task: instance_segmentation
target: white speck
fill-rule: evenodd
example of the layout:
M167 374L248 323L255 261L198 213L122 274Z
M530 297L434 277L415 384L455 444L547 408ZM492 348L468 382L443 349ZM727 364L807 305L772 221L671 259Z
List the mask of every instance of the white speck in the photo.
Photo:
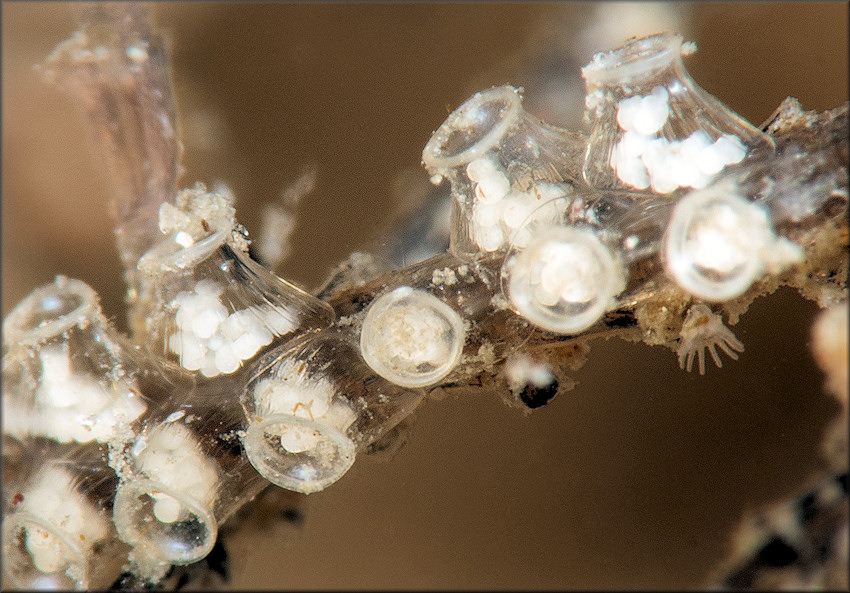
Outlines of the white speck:
M143 439L138 439L134 444L131 450L131 455L135 457L139 455L147 446L147 442Z
M505 204L501 201L491 203L478 201L474 203L472 210L472 220L474 225L480 227L490 227L498 224Z
M132 45L126 48L126 56L131 60L137 64L144 63L148 58L148 54L147 50L142 46L136 45Z
M201 339L209 339L218 329L220 322L227 317L227 310L223 305L218 305L213 308L208 308L200 312L192 321L191 327L194 333Z
M529 194L512 193L508 196L502 215L502 220L506 225L512 229L517 229L523 222L537 205L537 200L533 195Z
M432 284L436 286L452 286L458 282L455 272L451 268L447 267L443 269L435 269L432 274Z
M174 237L174 241L183 247L188 248L194 244L194 240L190 234L184 231L178 231Z
M279 335L283 335L292 332L297 327L297 313L293 312L288 309L276 306L271 306L266 312L265 317L265 321L271 329Z
M597 111L597 115L599 110L605 103L605 96L601 89L595 89L587 93L585 97L585 106L588 111Z
M472 162L467 168L468 176L471 166L478 164L480 165L472 169L473 174L477 175L475 190L475 194L478 201L491 202L497 201L504 197L510 190L510 182L507 176L488 159L478 159ZM481 166L480 163L486 163Z
M240 359L245 360L253 356L264 344L258 339L256 334L252 333L245 333L233 341L232 348L234 354Z
M497 226L482 226L474 225L472 229L475 240L477 244L483 251L488 252L496 251L504 246L504 237L501 229Z
M301 452L315 448L320 441L320 432L314 429L298 426L292 426L283 431L280 437L281 446L288 451L294 453Z
M725 164L734 164L740 162L746 156L746 146L735 136L727 134L720 137L714 142L714 151Z
M166 418L165 422L168 423L174 422L180 419L185 416L185 410L180 410L172 413Z
M473 160L466 166L466 173L470 180L474 182L480 182L488 177L498 173L497 165L489 158L484 157Z
M527 354L517 354L508 359L505 364L504 371L509 386L514 393L518 393L528 385L538 388L545 387L552 384L555 379L554 375L549 367L546 363L538 363L533 360Z
M199 370L202 375L206 377L214 377L222 373L215 363L215 353L209 351L205 356L202 364Z

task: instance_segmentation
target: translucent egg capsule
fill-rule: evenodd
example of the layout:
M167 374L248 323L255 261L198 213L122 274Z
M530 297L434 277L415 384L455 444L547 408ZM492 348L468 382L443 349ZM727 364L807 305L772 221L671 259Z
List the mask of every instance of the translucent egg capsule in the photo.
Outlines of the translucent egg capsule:
M664 33L642 38L630 38L620 49L599 53L581 70L586 83L586 117L592 125L584 166L584 178L590 186L600 188L629 188L668 194L680 188L701 188L726 167L742 161L748 154L773 150L773 140L731 110L695 83L684 67L682 56L695 50L693 43L683 44L681 35Z
M12 310L3 322L3 374L4 432L22 440L30 436L39 436L65 443L110 440L143 414L147 406L146 397L142 396L137 380L140 376L153 373L154 363L143 358L123 337L110 327L100 309L97 293L82 281L58 276L53 283L36 289Z
M414 410L423 397L423 392L404 389L375 374L362 359L356 346L337 333L322 333L303 336L269 353L257 362L244 395L244 404L249 420L249 426L242 442L248 458L260 474L278 486L303 493L320 491L341 478L352 466L357 451L378 439Z
M115 498L113 517L119 536L133 547L131 559L136 566L136 572L152 579L171 564L182 565L198 561L208 554L216 541L218 525L258 493L267 483L253 468L241 452L238 435L245 427L244 413L236 401L231 405L208 405L215 397L198 392L176 404L155 410L135 438L123 444L112 458L121 479Z
M128 548L117 539L111 520L111 504L118 478L106 463L103 449L92 444L75 447L59 456L34 460L35 468L30 477L17 484L4 481L3 564L4 575L17 587L23 589L76 589L80 590L105 589L119 576Z
M509 252L502 267L502 286L506 297L516 311L531 322L546 330L566 334L577 333L593 325L613 303L614 296L624 289L623 273L616 254L589 228L550 226L535 233L523 249Z
M728 179L724 179L703 190L694 190L680 199L674 208L665 236L662 255L667 274L681 287L693 295L709 301L721 301L734 298L742 294L766 271L775 273L794 263L802 260L803 252L801 248L787 239L776 235L771 224L767 207L744 198L737 184Z
M229 232L218 231L198 240L183 232L174 233L143 256L138 265L145 293L139 301L149 308L142 333L153 347L188 370L209 377L231 374L278 338L285 338L305 329L328 327L334 316L332 309L326 304L276 276L255 262L228 241Z
M386 379L400 386L416 388L435 384L449 374L459 361L465 340L464 322L460 314L435 296L423 290L402 286L378 298L371 304L363 321L360 337L361 353L367 364L377 373Z
M447 177L452 185L453 204L450 243L450 251L458 257L469 259L479 253L505 250L510 233L540 199L546 185L573 181L579 177L585 144L584 137L547 125L523 110L519 89L505 85L477 93L455 110L432 136L423 152L423 164L435 181Z
M115 512L115 524L122 539L138 550L134 555L137 561L142 556L157 558L176 564L187 564L201 559L211 550L216 538L217 526L211 509L219 476L215 462L203 453L189 431L179 424L168 423L152 428L133 443L132 462L132 477L123 480L116 495Z
M671 207L669 201L630 192L589 190L585 188L569 188L563 196L540 204L512 236L511 245L501 268L502 292L515 311L540 327L558 333L577 333L593 325L605 312L616 304L615 296L625 290L631 265L657 254Z

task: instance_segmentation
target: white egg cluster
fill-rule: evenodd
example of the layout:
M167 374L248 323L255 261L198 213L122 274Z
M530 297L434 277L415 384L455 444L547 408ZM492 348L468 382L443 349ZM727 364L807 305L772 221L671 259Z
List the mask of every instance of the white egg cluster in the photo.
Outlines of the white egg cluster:
M225 289L221 284L205 279L197 282L192 291L180 291L171 303L176 309L175 320L178 330L168 337L168 349L179 356L180 364L188 370L198 370L206 377L232 373L239 369L243 362L254 356L259 349L271 343L274 337L291 332L297 327L297 315L288 308L277 305L254 306L230 312L220 298Z
M191 500L195 505L209 507L214 501L218 476L215 462L201 452L197 443L189 431L179 423L167 422L152 431L145 437L138 440L133 451L136 469L172 494L156 491L148 493L153 500L153 515L158 522L172 524L186 514L185 504L171 494L182 495Z
M114 437L119 429L139 417L146 409L145 404L122 381L106 384L88 375L75 372L72 366L67 343L42 347L38 353L41 364L41 373L34 396L34 409L28 419L30 433L49 436L63 443L73 441L84 443L92 441L105 442Z
M617 105L617 124L624 133L612 151L610 165L621 182L637 189L646 189L651 186L653 191L664 194L672 192L681 187L701 188L706 186L711 178L728 165L740 162L746 156L747 148L738 137L731 134L722 134L714 140L703 130L697 130L684 139L668 139L659 134L672 114L669 92L662 86L655 86L649 95L633 96L620 100Z
M80 562L81 566L72 567L69 572L77 572L77 580L84 580L86 551L107 535L109 530L108 520L94 506L73 488L74 477L60 467L49 466L38 475L31 486L23 494L23 502L17 520L31 514L37 521L24 523L26 548L36 569L45 574L68 570L68 562Z
M322 438L322 431L311 427L310 423L315 423L334 428L343 434L355 419L355 414L344 401L332 401L336 392L334 384L327 378L320 376L308 376L302 362L285 360L278 368L273 377L259 381L254 389L254 398L257 414L263 418L279 415L285 415L309 420L310 424L297 422L288 424L280 430L280 444L287 452L298 453L317 448Z
M495 159L485 156L472 161L466 166L466 172L472 185L474 196L471 217L471 236L481 251L488 252L503 250L530 213L542 203L564 194L564 186L548 182L538 182L525 192L511 190L511 185L506 171Z

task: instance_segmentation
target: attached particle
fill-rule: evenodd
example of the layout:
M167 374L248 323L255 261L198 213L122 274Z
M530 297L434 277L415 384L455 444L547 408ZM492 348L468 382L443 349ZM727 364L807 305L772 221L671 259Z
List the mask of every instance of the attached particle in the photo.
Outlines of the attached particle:
M127 57L132 61L137 64L141 64L147 61L149 56L146 47L139 45L132 45L127 48L125 52Z
M441 269L435 269L432 274L432 284L436 286L451 286L457 283L457 277L454 271L449 267Z

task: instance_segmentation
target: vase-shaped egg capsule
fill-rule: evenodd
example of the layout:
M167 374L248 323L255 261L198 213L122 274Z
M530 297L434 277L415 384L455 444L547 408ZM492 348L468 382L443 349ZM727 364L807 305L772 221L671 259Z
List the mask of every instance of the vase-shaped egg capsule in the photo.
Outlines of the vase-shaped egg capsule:
M619 250L622 234L613 226L614 217L597 203L602 199L587 192L570 191L567 195L545 203L532 213L516 233L501 268L502 292L515 311L534 324L546 330L563 334L579 333L597 322L616 302L615 298L626 286L628 260L624 259L625 248ZM600 221L610 226L599 226Z
M620 49L599 53L581 70L586 83L586 116L592 125L584 166L584 179L590 186L600 188L627 188L669 194L681 188L701 188L726 167L742 161L749 154L774 151L773 140L749 123L696 84L685 69L682 56L696 49L692 43L683 44L681 35L663 33L647 37L629 39Z
M432 136L423 151L422 162L434 181L447 177L452 187L453 205L449 251L460 258L469 259L480 253L504 250L507 246L508 236L546 191L546 184L571 182L580 177L585 143L583 136L547 125L523 110L519 89L506 85L489 89L475 94L451 114Z
M675 204L665 235L662 254L666 272L680 287L698 298L715 302L735 298L748 290L754 281L766 272L776 273L803 258L803 250L786 238L777 236L771 224L768 210L764 204L747 200L736 183L730 179L722 179L707 188L689 192Z
M202 387L185 400L153 411L136 436L122 445L112 458L121 479L116 493L113 517L119 536L133 548L131 558L137 573L152 580L171 564L183 565L199 561L208 554L216 541L218 526L268 484L253 468L242 453L238 434L246 428L244 413L236 398L223 402L212 394L202 392Z
M154 372L154 363L146 359L109 325L100 308L97 295L93 289L81 281L58 276L53 283L37 288L15 307L3 321L3 373L4 433L22 439L32 435L67 442L109 441L144 413L149 398L140 392L139 379Z
M362 358L356 346L338 333L320 332L313 335L305 335L269 353L257 362L244 394L244 405L250 423L242 441L248 458L263 476L276 485L305 494L322 490L342 477L352 466L357 451L377 440L413 411L423 397L421 390L408 390L392 383L373 372Z
M185 232L176 232L149 251L138 261L144 290L140 302L149 308L145 320L145 340L159 352L176 361L185 369L209 377L231 374L276 340L284 339L306 329L327 327L333 319L333 311L328 305L278 277L252 260L228 240L230 232L217 231L197 240Z
M443 301L426 291L408 286L401 286L375 299L368 309L361 328L360 345L362 356L371 369L387 380L404 387L417 388L435 384L448 375L460 361L465 339L464 321L460 314Z
M107 465L105 447L93 443L75 446L57 455L55 448L42 449L31 442L32 470L19 481L7 481L4 476L3 567L5 577L18 588L31 590L38 589L90 590L108 588L120 574L129 548L118 539L111 518L111 508L117 482L116 473Z

